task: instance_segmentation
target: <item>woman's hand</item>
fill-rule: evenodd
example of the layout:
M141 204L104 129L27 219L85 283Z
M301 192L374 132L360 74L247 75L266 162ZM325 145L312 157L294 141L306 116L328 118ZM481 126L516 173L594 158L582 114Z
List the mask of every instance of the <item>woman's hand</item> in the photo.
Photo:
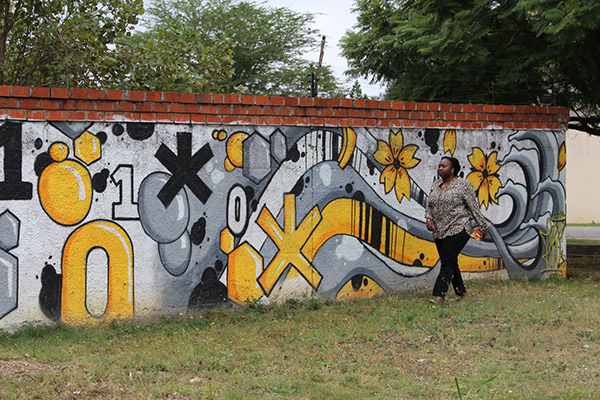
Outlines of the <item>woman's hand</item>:
M435 226L431 218L427 218L426 222L427 228L430 231L434 232L435 230Z

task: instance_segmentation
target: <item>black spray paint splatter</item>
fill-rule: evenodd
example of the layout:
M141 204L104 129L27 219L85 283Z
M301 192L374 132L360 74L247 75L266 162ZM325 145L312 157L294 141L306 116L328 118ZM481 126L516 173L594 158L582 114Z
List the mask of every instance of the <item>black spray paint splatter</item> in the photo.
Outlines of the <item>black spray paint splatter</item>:
M124 132L125 130L123 126L119 124L115 124L112 128L112 131L113 135L117 136L121 136Z
M105 143L107 139L107 135L106 132L102 131L100 131L95 135L99 140L101 144L103 144Z
M61 314L61 302L62 280L62 275L56 273L55 269L51 264L46 263L42 270L41 277L41 284L42 284L39 296L39 300L40 308L46 317L54 321L60 320Z
M206 219L202 216L198 221L193 224L190 235L191 235L191 240L194 245L200 245L204 240L206 233Z
M47 167L53 163L54 161L48 152L45 152L38 155L34 163L34 170L37 176L39 177L45 169Z
M215 269L211 268L207 268L204 272L200 283L192 291L188 304L188 311L197 310L214 307L227 301L227 287L219 281Z
M153 135L155 126L153 123L137 123L130 122L126 123L127 127L127 132L130 137L135 140L141 141L145 140L149 138Z
M437 143L439 138L440 133L438 129L426 129L425 132L425 142L430 148L432 154L436 154L438 152L439 148Z
M99 193L103 193L106 189L108 181L109 175L109 170L107 169L103 169L98 173L94 174L92 178L92 186L93 190Z

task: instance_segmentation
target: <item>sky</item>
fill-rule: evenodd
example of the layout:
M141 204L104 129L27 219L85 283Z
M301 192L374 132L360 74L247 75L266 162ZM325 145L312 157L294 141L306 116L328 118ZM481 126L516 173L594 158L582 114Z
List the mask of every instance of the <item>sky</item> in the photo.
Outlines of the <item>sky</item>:
M300 12L310 12L316 14L314 28L318 29L322 35L326 36L326 44L323 63L331 66L334 73L342 81L348 78L343 73L348 67L345 59L340 54L342 50L338 47L339 41L346 31L352 29L356 22L356 16L350 11L354 6L354 0L266 0L265 3L274 7L286 7L292 10ZM384 92L384 88L379 85L370 85L368 80L359 79L363 92L369 96L378 96ZM318 62L319 58L319 51L306 54L304 58ZM355 81L351 80L350 86Z

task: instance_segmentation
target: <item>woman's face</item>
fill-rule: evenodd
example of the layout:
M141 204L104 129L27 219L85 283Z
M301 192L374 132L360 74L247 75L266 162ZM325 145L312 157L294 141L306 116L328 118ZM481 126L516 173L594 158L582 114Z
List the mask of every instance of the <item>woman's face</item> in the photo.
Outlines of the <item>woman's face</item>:
M446 159L442 159L439 164L438 167L437 171L439 176L443 179L449 178L449 177L453 176L454 170L450 161Z

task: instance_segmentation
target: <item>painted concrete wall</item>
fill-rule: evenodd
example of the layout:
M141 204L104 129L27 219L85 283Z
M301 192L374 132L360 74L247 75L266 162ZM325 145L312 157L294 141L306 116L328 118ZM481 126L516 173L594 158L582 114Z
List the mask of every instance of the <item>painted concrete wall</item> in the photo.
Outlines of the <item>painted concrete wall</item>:
M567 159L567 183L566 187L568 200L567 205L567 223L600 223L600 186L594 183L598 181L598 171L600 171L600 137L596 136L592 136L586 133L572 130L567 130L566 135Z
M424 210L438 162L444 154L459 158L466 178L473 182L484 215L494 224L486 241L469 241L459 261L468 278L494 276L526 278L565 274L565 137L560 120L567 110L538 109L497 113L493 108L486 118L492 119L473 128L469 119L482 119L485 111L448 111L448 118L424 120L420 104L404 103L410 114L373 117L383 107L401 107L392 103L352 103L346 107L315 106L313 98L307 108L319 113L358 112L357 119L333 118L318 125L254 119L243 125L240 117L225 120L236 105L221 105L221 113L171 113L153 117L123 113L88 111L77 121L68 114L79 104L33 94L33 87L21 98L15 95L21 88L10 88L0 115L0 147L3 160L0 187L0 328L13 329L23 323L60 321L74 325L91 325L108 321L192 312L204 307L231 302L243 304L254 299L268 301L314 293L327 299L366 298L430 286L440 270L438 256L430 233L425 228ZM291 101L293 114L305 99L283 99L280 106L251 104L257 113L278 113ZM106 97L93 106L119 107ZM252 98L254 102L280 102L279 98ZM44 98L60 110L43 109ZM514 122L538 117L549 122ZM210 115L222 118L217 125L206 120ZM360 114L372 116L374 125L361 118ZM139 105L151 105L147 93ZM37 99L25 109L23 99ZM213 97L203 107L215 106ZM92 92L84 92L88 103ZM200 124L191 120L204 117Z

